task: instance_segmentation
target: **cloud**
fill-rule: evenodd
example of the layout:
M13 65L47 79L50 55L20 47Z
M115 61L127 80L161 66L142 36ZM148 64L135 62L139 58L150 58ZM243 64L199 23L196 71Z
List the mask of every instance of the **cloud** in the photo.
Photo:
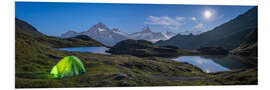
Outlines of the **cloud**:
M179 17L173 18L166 16L157 17L155 16L150 16L146 19L148 20L144 23L146 24L157 25L161 25L170 29L177 29L184 23L180 23L180 21L184 20L186 18L182 17Z
M185 19L185 17L176 17L176 20L181 21Z
M191 17L192 22L193 21L196 21L198 19L195 17Z
M194 28L197 29L204 27L204 24L200 23L196 25L195 24Z

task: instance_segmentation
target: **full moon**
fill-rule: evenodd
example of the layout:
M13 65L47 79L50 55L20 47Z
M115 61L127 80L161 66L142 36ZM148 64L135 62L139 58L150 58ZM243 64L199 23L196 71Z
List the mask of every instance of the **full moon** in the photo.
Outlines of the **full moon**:
M207 19L211 18L213 13L211 11L207 10L205 10L204 13L204 17Z

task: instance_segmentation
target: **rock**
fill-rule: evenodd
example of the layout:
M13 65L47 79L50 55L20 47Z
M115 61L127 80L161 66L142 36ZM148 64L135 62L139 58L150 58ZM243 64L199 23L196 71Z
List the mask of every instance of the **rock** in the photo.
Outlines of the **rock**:
M128 76L127 74L119 73L117 74L113 74L113 76L115 76L114 80L121 80L126 78L129 79L133 80L133 78Z
M127 74L124 74L121 73L117 74L113 74L113 76L115 76L114 80L121 80L125 78L128 78Z
M131 86L131 84L125 81L121 82L120 81L119 86Z

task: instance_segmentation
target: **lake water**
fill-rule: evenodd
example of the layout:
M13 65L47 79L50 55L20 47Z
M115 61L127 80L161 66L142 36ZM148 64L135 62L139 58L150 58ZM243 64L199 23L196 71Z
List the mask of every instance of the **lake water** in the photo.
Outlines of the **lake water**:
M110 49L109 48L103 47L73 47L71 48L58 48L61 50L70 51L85 52L97 53L101 54L105 54L109 55L111 54L106 52L106 50Z
M254 65L247 63L247 60L243 58L238 56L228 55L226 56L182 56L175 58L171 59L173 60L181 62L186 62L190 64L194 65L200 68L205 72L209 73L212 72L229 71L233 69L241 69L250 67L254 67ZM61 50L71 51L86 52L97 53L101 54L105 54L110 55L110 53L105 52L110 48L102 47L73 47L71 48L58 48Z
M246 59L243 58L238 56L229 55L227 56L181 56L177 58L171 59L173 60L181 62L186 62L190 64L194 65L200 68L205 72L208 73L212 72L229 71L233 69L241 69L251 67L251 64L247 63Z

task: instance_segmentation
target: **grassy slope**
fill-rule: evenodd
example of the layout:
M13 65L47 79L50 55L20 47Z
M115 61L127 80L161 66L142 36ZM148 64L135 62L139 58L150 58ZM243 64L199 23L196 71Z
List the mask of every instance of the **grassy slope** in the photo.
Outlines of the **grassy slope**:
M238 47L231 51L232 54L244 56L254 57L258 57L258 32L255 30L254 30L248 34L245 39L244 42L241 43Z
M73 52L69 52L54 50L45 47L46 45L41 44L37 41L30 38L25 38L23 40L16 38L16 88L29 87L71 87L94 86L148 86L189 85L209 85L232 84L256 84L257 75L257 71L242 72L239 74L229 74L224 77L220 75L228 73L230 72L215 75L211 75L203 73L197 68L189 64L177 62L169 60L162 58L140 58L132 56L126 56L116 55L112 56L96 54L86 53ZM63 56L73 55L78 57L85 63L86 73L82 75L76 77L60 79L50 79L48 76L50 70ZM157 77L155 76L172 77L180 77L185 78L194 77L198 77L205 78L202 80L189 80L187 81L175 78L175 80L171 80L170 78L165 78ZM128 77L120 79L119 80L117 76L113 75L118 73L120 73L128 75ZM233 80L230 79L233 77Z
M16 87L59 87L98 86L122 86L122 83L128 82L131 85L138 85L142 86L147 85L179 85L182 83L176 83L172 81L168 81L160 79L154 78L150 75L154 74L158 75L189 76L192 72L194 75L203 76L203 77L207 74L202 73L199 69L188 64L178 63L171 61L164 60L160 59L156 60L150 60L139 58L132 56L111 56L96 54L87 53L69 52L54 50L47 48L46 49L46 45L40 44L38 41L31 38L26 35L17 35L16 38ZM51 68L63 57L69 55L73 55L78 57L85 63L86 73L77 77L61 79L51 79L47 77ZM129 75L127 76L133 79L125 78L122 80L114 80L116 77L112 74L123 73Z
M54 87L81 87L92 86L96 87L101 86L159 86L192 85L210 85L233 84L257 84L257 71L258 70L254 69L236 72L238 71L227 72L216 74L208 74L201 72L201 70L189 64L177 62L163 58L140 58L132 56L124 55L113 55L113 56L89 53L69 52L56 50L49 47L62 47L63 42L67 42L60 39L53 42L50 40L42 40L20 32L16 28L15 59L16 57L15 68L15 88ZM77 77L58 79L54 79L50 78L49 73L51 68L62 58L70 55L77 56L82 60L84 64L87 72ZM118 74L124 74L124 77L120 75ZM232 76L234 80L230 80Z
M75 38L63 39L51 36L49 36L45 37L36 39L41 43L50 46L48 47L58 48L73 47L88 46L104 46L103 44L93 40L92 41L88 41Z

